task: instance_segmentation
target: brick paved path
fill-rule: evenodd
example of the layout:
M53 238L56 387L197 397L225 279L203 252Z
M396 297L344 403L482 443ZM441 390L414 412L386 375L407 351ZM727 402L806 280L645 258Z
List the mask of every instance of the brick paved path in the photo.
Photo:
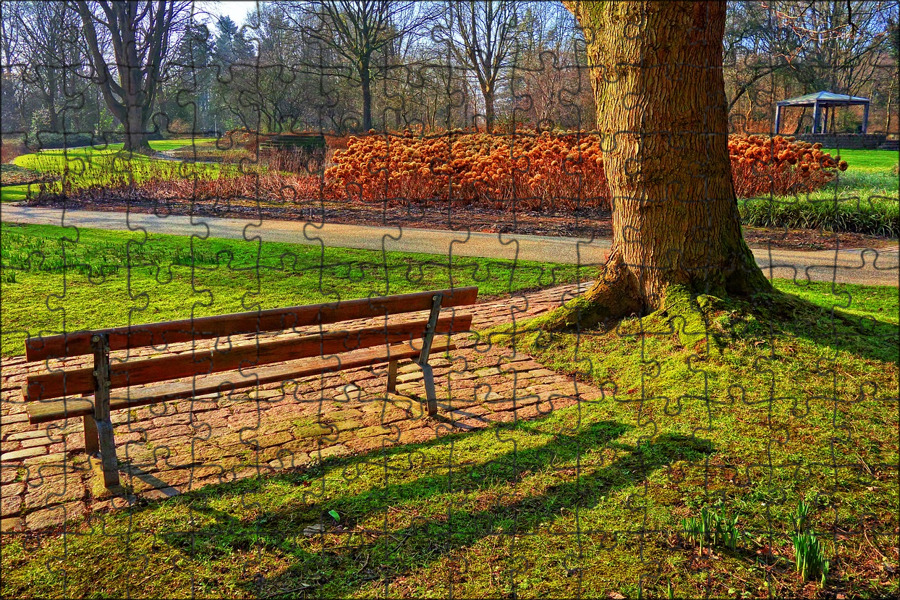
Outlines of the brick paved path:
M22 357L3 359L0 402L2 414L2 455L0 459L3 531L33 530L60 524L91 511L112 509L136 500L164 498L204 486L314 463L326 457L362 453L387 445L426 441L446 432L482 428L498 422L532 418L577 402L577 395L586 400L600 398L601 391L544 368L527 355L491 345L472 336L456 336L457 349L448 357L432 357L439 398L439 414L429 419L416 398L425 397L419 370L411 365L401 367L397 394L385 399L386 365L266 385L225 396L205 396L112 413L123 484L134 494L114 497L105 491L85 455L81 418L36 426L29 425L19 390L29 370ZM474 330L533 316L555 307L578 290L573 284L472 306ZM191 345L183 345L183 352L190 354Z

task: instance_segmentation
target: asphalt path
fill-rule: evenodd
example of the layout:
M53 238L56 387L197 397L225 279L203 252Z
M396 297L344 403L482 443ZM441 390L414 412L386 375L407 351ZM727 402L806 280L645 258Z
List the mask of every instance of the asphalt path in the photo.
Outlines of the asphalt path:
M589 266L603 264L611 239L585 239L512 234L383 227L267 220L261 222L241 219L177 216L160 217L152 214L36 208L17 204L4 204L0 209L0 219L5 222L55 225L125 231L129 230L178 235L252 240L258 238L265 242L280 242L337 247L461 256L578 264ZM768 277L874 285L898 285L898 246L887 249L854 249L806 251L760 248L752 249L758 263Z

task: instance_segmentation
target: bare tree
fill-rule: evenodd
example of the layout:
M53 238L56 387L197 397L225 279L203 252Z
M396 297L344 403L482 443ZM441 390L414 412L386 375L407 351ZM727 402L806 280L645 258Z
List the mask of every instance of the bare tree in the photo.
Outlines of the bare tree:
M411 1L381 0L316 0L300 4L292 2L286 3L290 15L295 25L302 30L307 37L330 49L347 61L355 78L359 83L362 99L362 127L366 130L372 129L372 90L377 64L376 55L389 49L400 39L417 31L435 15L433 7L425 3Z
M22 49L22 59L24 63L22 78L25 85L40 98L41 107L46 113L45 130L58 133L72 125L64 126L61 115L68 101L78 105L74 73L78 70L81 56L74 38L77 18L62 2L31 2L19 2L15 14L14 25L27 40Z
M740 1L728 3L726 30L724 40L724 65L729 114L747 93L751 94L760 81L790 67L792 59L796 57L797 47L789 49L784 42L785 32L780 30L774 25L772 12L766 3Z
M4 73L12 73L14 63L20 59L18 50L22 47L23 37L18 26L19 15L21 11L22 2L5 2L0 5L0 50L3 69Z
M885 71L886 53L884 49L891 13L896 14L897 3L877 0L767 0L763 2L729 1L725 39L725 76L730 112L740 112L757 131L769 129L774 99L824 90L873 97L873 107L888 96L878 80L880 71ZM852 111L842 111L842 118L853 119ZM798 132L803 126L803 113L797 121Z
M448 0L444 5L443 32L442 41L448 45L458 62L471 72L476 79L484 101L486 127L489 132L495 121L495 102L502 71L509 66L509 59L515 55L514 45L516 35L519 30L518 4L511 0Z
M93 2L75 0L72 5L81 19L94 81L100 87L105 103L113 115L124 127L126 151L149 151L148 127L160 81L160 75L169 56L170 49L176 46L190 19L190 0L135 0L129 1L97 0ZM104 50L104 42L108 42L112 54Z
M516 102L516 117L539 127L584 128L585 124L592 130L594 123L594 102L585 67L586 58L583 39L572 15L560 3L530 2L521 6L520 31L514 48L515 52L510 70L510 91Z
M784 31L783 47L773 50L788 57L797 79L810 91L825 89L841 93L854 94L871 79L875 70L876 58L889 36L888 19L897 2L866 0L807 0L803 2L778 0L768 3L775 17L775 30Z
M5 2L0 4L0 118L0 130L5 133L24 129L22 121L20 102L18 96L21 90L21 80L20 73L23 63L20 52L22 45L22 36L17 24L18 15L21 4L17 2Z

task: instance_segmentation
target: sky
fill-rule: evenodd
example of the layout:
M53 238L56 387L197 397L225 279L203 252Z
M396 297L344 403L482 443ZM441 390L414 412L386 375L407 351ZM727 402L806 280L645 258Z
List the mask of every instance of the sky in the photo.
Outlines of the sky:
M245 1L223 0L221 1L203 1L197 2L197 8L207 11L215 15L228 15L239 27L244 24L249 13L257 9L257 1Z

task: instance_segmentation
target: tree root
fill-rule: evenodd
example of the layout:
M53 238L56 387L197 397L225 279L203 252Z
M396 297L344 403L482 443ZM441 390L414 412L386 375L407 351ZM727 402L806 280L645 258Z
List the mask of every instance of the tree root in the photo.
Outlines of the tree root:
M736 253L733 264L724 267L713 285L708 277L702 288L688 283L672 283L652 298L643 290L638 277L627 265L619 252L614 249L602 270L599 279L589 290L552 311L523 323L499 326L487 332L489 340L516 345L516 338L527 346L540 345L543 335L555 332L591 330L614 327L620 320L633 316L646 316L659 311L665 318L667 312L680 316L680 324L673 325L680 339L705 330L704 324L695 319L704 312L702 304L708 304L711 299L733 296L755 296L772 292L771 285L756 265L751 253L744 244L743 252Z
M632 272L628 270L618 252L612 252L597 282L585 293L546 315L534 319L530 324L532 329L538 329L546 331L558 331L570 329L591 329L604 322L618 319L642 312L644 304L638 283Z

